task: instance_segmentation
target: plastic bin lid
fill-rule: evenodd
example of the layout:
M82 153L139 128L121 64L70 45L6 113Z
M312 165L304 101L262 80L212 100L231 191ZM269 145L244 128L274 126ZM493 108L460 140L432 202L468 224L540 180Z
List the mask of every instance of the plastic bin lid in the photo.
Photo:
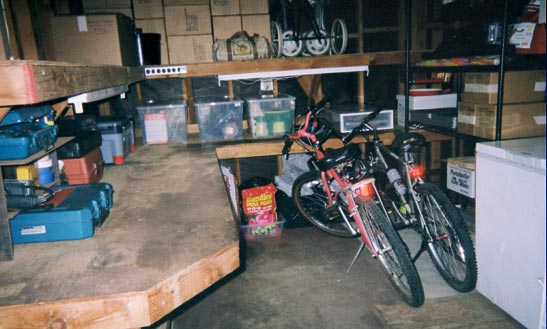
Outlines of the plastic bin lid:
M243 100L241 98L235 97L231 99L227 96L210 96L208 97L199 97L195 98L195 103L193 104L207 104L234 103L241 103Z
M243 96L243 99L246 101L254 101L271 100L296 99L294 98L296 97L285 94L283 94L279 93L277 97L275 97L268 95L262 96L258 95L252 96Z
M39 105L41 106L24 107L11 109L6 115L0 122L0 126L5 126L27 122L31 122L38 118L43 117L49 114L54 112L53 108L49 105Z
M138 109L145 109L164 108L168 107L170 108L174 108L182 106L186 106L186 101L182 99L164 99L166 100L154 101L150 101L139 103L137 106Z

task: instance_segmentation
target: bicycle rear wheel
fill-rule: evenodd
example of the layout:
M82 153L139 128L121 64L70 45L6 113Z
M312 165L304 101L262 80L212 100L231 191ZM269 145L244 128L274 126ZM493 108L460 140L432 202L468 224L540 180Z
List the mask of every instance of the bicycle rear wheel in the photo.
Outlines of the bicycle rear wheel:
M328 207L328 196L324 185L321 179L319 171L312 171L303 174L296 179L293 185L292 194L296 207L301 214L312 224L323 231L336 236L345 237L354 237L358 235L355 230L349 229L348 225L342 216L342 212L348 220L351 220L345 205L341 199L335 200L332 206ZM333 192L332 198L335 197Z
M377 259L382 266L389 279L404 301L411 306L418 307L424 303L424 293L422 283L414 264L406 247L384 213L374 200L367 200L359 204L359 211L374 250L372 252L377 254Z
M469 233L460 214L444 193L435 185L429 183L425 183L415 187L419 197L420 208L423 213L427 227L431 235L431 240L428 244L428 251L435 266L445 281L454 289L459 292L469 292L475 288L477 279L477 268L475 250Z

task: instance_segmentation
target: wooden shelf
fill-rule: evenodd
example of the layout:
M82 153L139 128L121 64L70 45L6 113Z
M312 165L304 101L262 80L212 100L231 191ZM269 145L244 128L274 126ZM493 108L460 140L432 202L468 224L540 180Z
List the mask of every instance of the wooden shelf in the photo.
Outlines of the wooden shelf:
M384 52L322 56L300 57L254 60L256 61L232 62L199 63L193 64L187 64L185 73L155 75L147 76L146 79L157 79L175 77L193 77L223 75L253 72L260 72L323 68L328 67L332 68L339 67L366 65L392 65L405 63L405 53L402 51L392 51L390 52ZM418 60L423 52L412 52L411 57L414 61ZM148 66L153 68L156 66Z
M111 183L114 188L114 205L103 225L95 229L93 237L80 240L15 245L16 257L0 266L0 280L3 292L0 296L0 328L55 328L59 323L68 328L138 328L151 325L240 266L239 237L214 149L196 149L188 152L184 145L155 145L151 147L142 146L127 156L125 165L106 165L102 181Z
M0 83L0 107L9 107L17 105L28 105L61 98L120 85L129 85L144 79L144 67L135 67L87 65L60 62L12 60L10 61L0 61L0 75L2 79Z

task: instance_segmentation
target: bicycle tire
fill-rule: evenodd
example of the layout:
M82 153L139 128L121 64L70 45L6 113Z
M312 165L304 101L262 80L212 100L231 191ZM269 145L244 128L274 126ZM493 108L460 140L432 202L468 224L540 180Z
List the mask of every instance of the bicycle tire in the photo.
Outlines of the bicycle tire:
M359 210L373 248L373 252L377 254L376 258L379 262L390 281L401 297L407 304L413 307L418 307L424 304L424 292L422 283L420 277L407 248L391 224L387 216L377 204L375 200L367 200L360 203Z
M296 179L293 185L292 192L293 199L296 207L302 216L308 220L312 225L329 234L341 237L356 237L359 233L352 233L341 216L337 206L341 207L345 213L348 220L351 220L348 211L346 210L342 200L336 200L336 206L327 207L328 199L324 185L320 177L320 172L316 171L311 171L303 174Z
M469 292L475 288L477 280L477 267L475 250L468 230L460 213L450 201L444 192L438 187L430 183L424 183L416 187L416 192L418 193L420 206L425 218L426 225L433 236L430 243L428 243L428 252L436 268L448 285L459 292Z

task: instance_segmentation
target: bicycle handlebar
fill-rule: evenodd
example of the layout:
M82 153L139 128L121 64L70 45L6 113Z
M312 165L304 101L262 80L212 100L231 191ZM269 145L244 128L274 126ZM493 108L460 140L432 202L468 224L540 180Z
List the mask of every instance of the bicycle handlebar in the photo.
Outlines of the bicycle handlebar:
M378 108L364 118L360 124L356 127L347 135L343 138L342 137L342 141L345 145L346 144L352 140L355 136L363 131L368 128L369 129L373 130L376 135L376 129L367 124L376 117L380 112L384 110L383 106Z
M315 134L308 132L309 125L314 123L313 122L318 113L323 109L326 104L330 99L327 95L316 104L311 106L310 106L303 115L305 115L305 122L299 129L297 133L293 135L287 133L284 137L284 146L282 151L282 155L284 155L288 158L293 142L302 138L307 138L314 143L316 141Z

